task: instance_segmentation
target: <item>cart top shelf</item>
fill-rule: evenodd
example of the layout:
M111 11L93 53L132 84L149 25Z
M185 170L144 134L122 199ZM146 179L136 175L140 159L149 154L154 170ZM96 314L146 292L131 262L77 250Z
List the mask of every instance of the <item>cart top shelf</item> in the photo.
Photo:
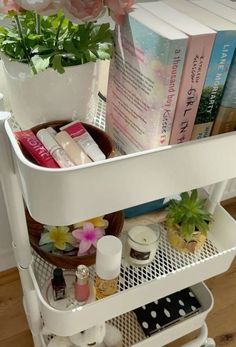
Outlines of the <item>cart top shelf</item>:
M28 210L33 218L42 223L52 225L67 225L96 216L102 215L184 191L204 186L235 177L236 173L236 165L234 149L236 145L236 136L234 132L209 138L199 141L193 141L178 145L168 146L146 151L113 158L98 162L70 168L58 169L49 169L38 166L32 163L24 157L15 138L8 121L5 121L5 128L11 144L16 170L19 177L23 194Z

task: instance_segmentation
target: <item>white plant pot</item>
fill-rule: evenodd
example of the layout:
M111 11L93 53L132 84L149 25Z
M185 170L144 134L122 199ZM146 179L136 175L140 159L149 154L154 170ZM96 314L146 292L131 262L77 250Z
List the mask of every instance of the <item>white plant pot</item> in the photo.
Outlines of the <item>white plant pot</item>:
M98 64L93 62L86 63L86 64L68 67L65 68L65 73L61 74L50 68L33 76L27 64L10 61L7 56L2 55L3 62L10 103L14 116L24 130L25 129L41 123L55 120L70 119L79 119L80 121L91 122L97 100L98 84Z

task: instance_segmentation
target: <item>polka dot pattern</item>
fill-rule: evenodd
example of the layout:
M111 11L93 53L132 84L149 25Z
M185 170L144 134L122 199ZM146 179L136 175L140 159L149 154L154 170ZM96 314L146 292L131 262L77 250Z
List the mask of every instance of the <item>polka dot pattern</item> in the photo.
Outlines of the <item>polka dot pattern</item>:
M159 331L172 324L176 323L197 312L200 308L200 304L192 291L188 288L187 288L180 291L158 300L134 310L138 321L146 336L150 336L155 333Z

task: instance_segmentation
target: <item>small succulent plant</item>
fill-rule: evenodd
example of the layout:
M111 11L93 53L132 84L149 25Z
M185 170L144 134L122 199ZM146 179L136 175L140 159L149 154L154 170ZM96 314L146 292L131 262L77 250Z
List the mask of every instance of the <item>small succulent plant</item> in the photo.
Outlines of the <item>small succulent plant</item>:
M184 192L180 194L181 200L171 200L167 209L166 222L166 228L176 228L179 235L187 241L190 241L193 237L195 233L199 232L203 235L206 236L209 229L209 223L213 220L212 216L208 211L206 207L206 200L198 198L198 193L196 189L191 192L192 193Z

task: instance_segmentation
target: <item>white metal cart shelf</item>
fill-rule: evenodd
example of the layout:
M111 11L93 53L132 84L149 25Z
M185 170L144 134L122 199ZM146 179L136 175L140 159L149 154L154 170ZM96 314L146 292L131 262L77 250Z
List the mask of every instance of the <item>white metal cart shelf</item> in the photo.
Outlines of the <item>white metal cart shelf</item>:
M1 176L15 249L15 254L22 282L26 311L36 347L42 346L42 341L39 337L41 326L41 314L47 327L55 334L70 335L85 329L97 323L123 314L133 309L185 287L193 285L228 269L235 255L236 245L235 220L218 204L224 185L217 182L236 177L236 164L234 150L236 142L236 135L232 133L194 142L152 150L111 159L78 167L65 169L45 169L31 163L23 156L8 122L3 113L0 118L1 124L0 132L1 148ZM122 267L119 292L111 297L89 304L82 308L64 312L53 309L45 302L40 289L40 279L37 273L37 262L32 260L24 212L24 204L22 196L32 217L39 222L54 225L66 225L97 215L101 215L183 191L208 185L217 183L210 197L210 207L214 214L214 221L209 238L203 250L195 255L182 255L171 249L166 241L164 232L155 262L146 268L138 269L131 267ZM91 182L88 190L92 191L92 199L88 192L87 182ZM176 327L177 331L184 333L184 327ZM81 203L78 207L78 196Z

